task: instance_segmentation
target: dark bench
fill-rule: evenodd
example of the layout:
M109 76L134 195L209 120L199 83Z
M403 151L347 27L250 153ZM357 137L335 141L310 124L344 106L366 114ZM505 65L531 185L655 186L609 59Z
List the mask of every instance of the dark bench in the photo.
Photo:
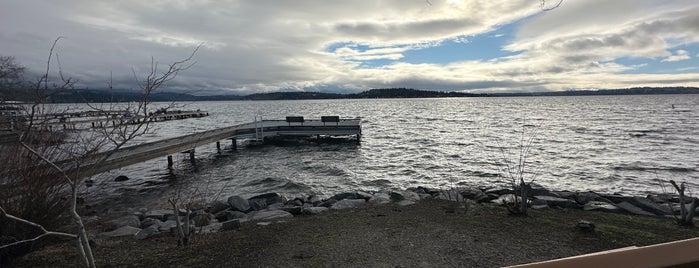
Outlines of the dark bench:
M302 123L300 124L303 125L304 119L304 117L302 116L287 116L286 118L286 122L288 122L289 126L290 126L292 122L298 123Z
M321 116L321 121L322 121L324 125L324 127L327 122L335 122L337 126L338 125L340 120L339 116Z

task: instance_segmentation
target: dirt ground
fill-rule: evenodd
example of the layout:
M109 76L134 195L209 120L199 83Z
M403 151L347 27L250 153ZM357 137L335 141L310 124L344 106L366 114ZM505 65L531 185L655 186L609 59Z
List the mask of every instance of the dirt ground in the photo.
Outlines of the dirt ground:
M447 213L444 201L424 200L414 205L401 207L396 204L343 211L331 211L320 215L298 217L264 226L252 222L244 223L241 229L196 236L192 244L186 247L178 247L173 235L165 235L140 241L130 238L97 240L94 249L98 267L497 267L552 259L634 245L640 246L694 237L699 237L699 228L678 228L671 219L563 209L546 209L532 212L526 217L509 216L504 208L487 205L474 205L464 214ZM75 267L81 263L75 253L74 241L49 246L20 258L10 265L14 267ZM583 233L575 227L579 220L593 221L597 227L595 233Z

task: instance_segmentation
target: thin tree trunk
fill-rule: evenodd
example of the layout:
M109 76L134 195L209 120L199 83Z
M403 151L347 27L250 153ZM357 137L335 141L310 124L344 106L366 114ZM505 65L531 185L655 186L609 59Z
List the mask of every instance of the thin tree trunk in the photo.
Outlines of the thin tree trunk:
M78 239L81 246L80 251L81 254L86 263L87 267L94 268L96 267L93 254L91 248L89 244L89 239L81 217L77 212L77 198L78 190L79 186L77 182L72 182L70 186L71 186L72 190L71 205L70 213L78 227Z

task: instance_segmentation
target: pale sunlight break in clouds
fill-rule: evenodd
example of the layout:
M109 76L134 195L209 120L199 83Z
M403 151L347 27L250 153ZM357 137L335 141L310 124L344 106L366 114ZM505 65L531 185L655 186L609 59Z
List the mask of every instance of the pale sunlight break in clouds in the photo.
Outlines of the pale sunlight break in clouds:
M202 94L241 94L287 90L341 92L355 92L372 88L403 87L436 90L484 92L493 91L532 91L645 86L699 86L699 35L699 2L692 0L657 1L645 0L566 0L557 9L542 11L539 1L521 0L488 0L288 1L279 2L263 1L67 1L30 0L26 1L1 1L0 54L14 57L31 70L41 70L51 43L57 36L65 36L58 46L63 71L80 81L80 87L104 88L111 71L114 77L114 86L127 89L136 87L131 69L142 70L150 64L151 56L164 63L186 57L199 43L204 45L196 56L197 64L168 85L166 90Z

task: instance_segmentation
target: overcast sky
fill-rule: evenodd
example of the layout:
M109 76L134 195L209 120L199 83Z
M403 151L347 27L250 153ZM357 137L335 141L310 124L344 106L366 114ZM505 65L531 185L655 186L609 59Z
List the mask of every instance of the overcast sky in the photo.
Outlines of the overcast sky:
M699 86L699 0L566 0L555 10L542 11L538 0L342 0L293 1L135 0L106 1L90 0L0 0L0 55L15 57L18 62L32 70L43 70L52 41L62 35L57 47L63 74L79 80L78 88L105 88L112 73L114 87L129 89L137 87L135 81L145 75L153 58L163 64L186 58L198 44L204 44L195 56L196 65L166 85L165 90L186 92L200 95L225 93L240 94L280 91L356 92L373 88L404 87L433 90L464 91L532 91L649 86Z

